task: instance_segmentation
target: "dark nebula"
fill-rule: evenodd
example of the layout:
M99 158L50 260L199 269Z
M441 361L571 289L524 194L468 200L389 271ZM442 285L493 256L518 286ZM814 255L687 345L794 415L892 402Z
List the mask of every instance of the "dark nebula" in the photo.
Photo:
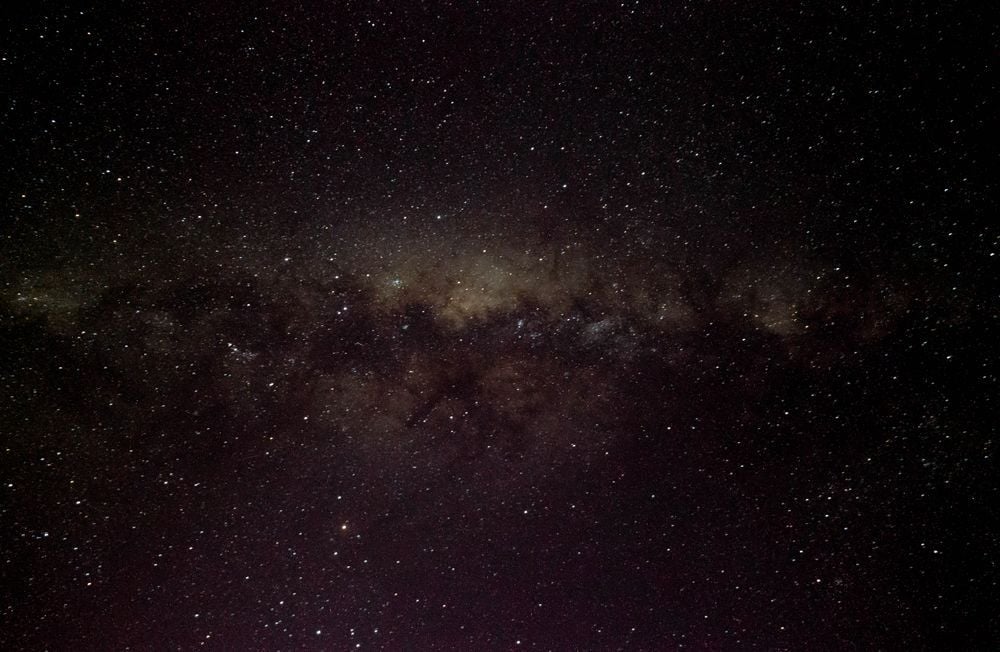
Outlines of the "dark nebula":
M989 124L994 122L996 17L974 3L452 3L105 3L100 8L38 3L0 22L1 225L0 230L0 647L7 649L769 650L994 649L1000 646L1000 477L996 463L997 211Z

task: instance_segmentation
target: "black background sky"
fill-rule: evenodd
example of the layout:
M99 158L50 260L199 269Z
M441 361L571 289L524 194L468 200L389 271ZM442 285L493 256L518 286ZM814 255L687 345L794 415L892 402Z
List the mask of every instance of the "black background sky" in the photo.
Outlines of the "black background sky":
M994 119L996 22L986 3L222 3L36 3L4 8L0 36L0 343L0 643L8 649L986 649L1000 644L996 448L996 232Z

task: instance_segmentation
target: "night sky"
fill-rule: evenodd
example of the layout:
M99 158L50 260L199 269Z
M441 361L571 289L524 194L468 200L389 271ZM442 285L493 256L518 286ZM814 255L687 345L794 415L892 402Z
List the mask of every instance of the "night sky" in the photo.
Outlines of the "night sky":
M985 2L392 2L212 2L13 3L0 20L0 646L6 649L766 650L995 649L1000 645L1000 474L997 467L997 268L995 106L996 17Z

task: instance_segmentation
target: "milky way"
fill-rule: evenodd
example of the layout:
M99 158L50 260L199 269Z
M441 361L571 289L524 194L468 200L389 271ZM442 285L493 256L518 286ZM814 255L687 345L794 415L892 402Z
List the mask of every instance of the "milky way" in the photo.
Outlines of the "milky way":
M3 462L0 466L0 640L7 649L961 649L994 646L998 640L994 337L996 234L986 143L988 20L959 10L552 6L467 9L445 3L438 8L212 8L37 11L4 27L2 73L11 97L0 122L5 143L0 304Z

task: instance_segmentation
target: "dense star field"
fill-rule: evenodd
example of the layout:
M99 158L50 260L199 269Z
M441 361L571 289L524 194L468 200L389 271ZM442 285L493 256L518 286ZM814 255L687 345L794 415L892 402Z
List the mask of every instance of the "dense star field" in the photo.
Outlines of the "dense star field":
M823 650L988 649L1000 646L1000 474L997 469L997 251L994 125L996 22L986 3L531 2L221 3L29 3L0 20L0 642L3 649Z

